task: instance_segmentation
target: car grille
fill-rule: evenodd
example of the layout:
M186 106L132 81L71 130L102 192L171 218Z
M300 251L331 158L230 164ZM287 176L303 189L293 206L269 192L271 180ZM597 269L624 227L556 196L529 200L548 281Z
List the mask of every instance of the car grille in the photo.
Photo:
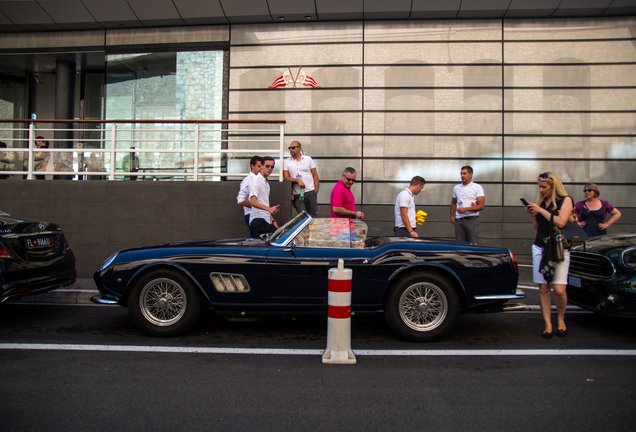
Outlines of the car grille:
M572 251L570 257L570 262L569 273L580 276L587 276L605 278L613 276L615 272L614 266L611 260L607 257L603 255L588 252L576 251Z

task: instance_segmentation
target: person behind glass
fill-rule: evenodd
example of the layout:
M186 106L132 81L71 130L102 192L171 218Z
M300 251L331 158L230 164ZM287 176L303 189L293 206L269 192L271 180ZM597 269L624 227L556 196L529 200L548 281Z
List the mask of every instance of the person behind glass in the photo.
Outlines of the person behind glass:
M259 156L253 156L250 160L250 168L251 172L242 180L237 198L237 204L243 206L245 222L249 230L249 234L250 238L254 238L254 233L250 225L251 202L250 201L250 186L252 181L261 170L263 159Z
M260 238L261 234L274 233L278 227L277 223L274 219L273 215L277 213L279 205L271 207L269 203L270 193L270 187L268 182L268 178L271 174L275 166L274 159L270 157L263 157L263 164L261 170L250 183L250 201L251 205L250 218L250 227L253 232L253 238Z
M584 192L586 199L575 204L575 207L579 221L579 225L584 229L588 237L592 237L607 234L606 229L619 220L621 216L621 212L606 201L598 199L600 195L600 191L597 185L593 183L584 184ZM608 213L612 216L606 223L605 220Z
M290 152L290 157L285 160L283 173L284 181L294 183L292 187L292 193L293 197L292 202L294 207L299 214L304 210L316 218L317 214L317 194L319 190L319 179L315 163L311 157L306 155L302 151L301 144L297 141L293 141L288 148Z
M419 236L416 230L416 215L414 197L422 191L426 182L421 176L414 176L411 180L409 186L400 192L397 196L394 209L395 222L394 231L396 237L417 237Z
M48 163L52 154L48 152L39 151L34 153L34 171L46 171ZM44 140L43 136L37 136L35 141L37 148L49 148L49 142ZM45 179L45 175L36 175L36 179Z
M469 242L476 245L478 241L480 227L479 218L479 212L485 208L485 195L482 185L472 182L473 172L472 166L462 166L460 173L462 183L453 188L450 212L450 220L455 228L456 240L463 242Z
M573 207L573 200L568 195L561 181L557 175L551 172L546 172L538 176L538 187L539 191L536 203L527 202L526 211L532 215L532 223L537 233L532 247L533 265L533 282L539 284L541 311L545 326L541 336L549 339L553 334L553 328L551 320L551 288L554 292L557 314L557 335L562 338L568 334L564 319L567 302L567 295L566 290L570 259L570 250L564 250L564 261L556 263L555 274L550 284L539 271L543 252L543 240L551 235L550 228L550 217L554 215L553 224L560 228L566 225L571 216Z
M0 171L8 171L10 170L11 160L10 160L7 152L0 151ZM4 174L0 174L0 179L7 179L11 176ZM7 148L7 147L6 143L0 141L0 148Z
M330 198L331 218L339 218L360 219L364 218L364 213L360 211L356 211L354 194L353 196L351 189L356 180L356 173L355 169L351 167L346 167L342 174L341 180L337 182L331 192Z

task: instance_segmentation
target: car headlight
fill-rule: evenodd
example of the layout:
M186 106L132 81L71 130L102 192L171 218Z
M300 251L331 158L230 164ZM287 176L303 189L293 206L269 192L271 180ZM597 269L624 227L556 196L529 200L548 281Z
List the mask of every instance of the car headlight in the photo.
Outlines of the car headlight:
M118 252L115 253L105 260L99 269L100 272L108 268L113 262L117 256L118 254Z
M627 249L621 254L621 261L622 265L628 269L632 270L636 270L636 247L631 248Z

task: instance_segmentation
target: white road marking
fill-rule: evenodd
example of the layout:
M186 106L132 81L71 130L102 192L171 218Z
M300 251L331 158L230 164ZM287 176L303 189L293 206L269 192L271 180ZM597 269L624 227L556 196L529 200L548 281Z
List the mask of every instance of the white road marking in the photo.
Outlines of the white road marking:
M71 351L122 352L153 353L204 354L253 355L310 355L321 356L325 350L311 349L229 348L215 347L191 347L157 346L98 345L72 344L7 344L0 344L0 350L38 350ZM362 350L354 350L354 355L359 356L636 356L636 349L527 349L495 350Z

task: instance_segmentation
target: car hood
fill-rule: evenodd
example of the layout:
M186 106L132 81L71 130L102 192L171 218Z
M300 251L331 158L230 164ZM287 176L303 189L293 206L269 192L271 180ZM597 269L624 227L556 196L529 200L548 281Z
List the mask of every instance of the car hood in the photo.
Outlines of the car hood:
M609 255L612 250L622 250L627 247L636 245L636 233L617 233L588 239L583 245L579 245L572 248L573 251L583 251L596 253L605 255Z

